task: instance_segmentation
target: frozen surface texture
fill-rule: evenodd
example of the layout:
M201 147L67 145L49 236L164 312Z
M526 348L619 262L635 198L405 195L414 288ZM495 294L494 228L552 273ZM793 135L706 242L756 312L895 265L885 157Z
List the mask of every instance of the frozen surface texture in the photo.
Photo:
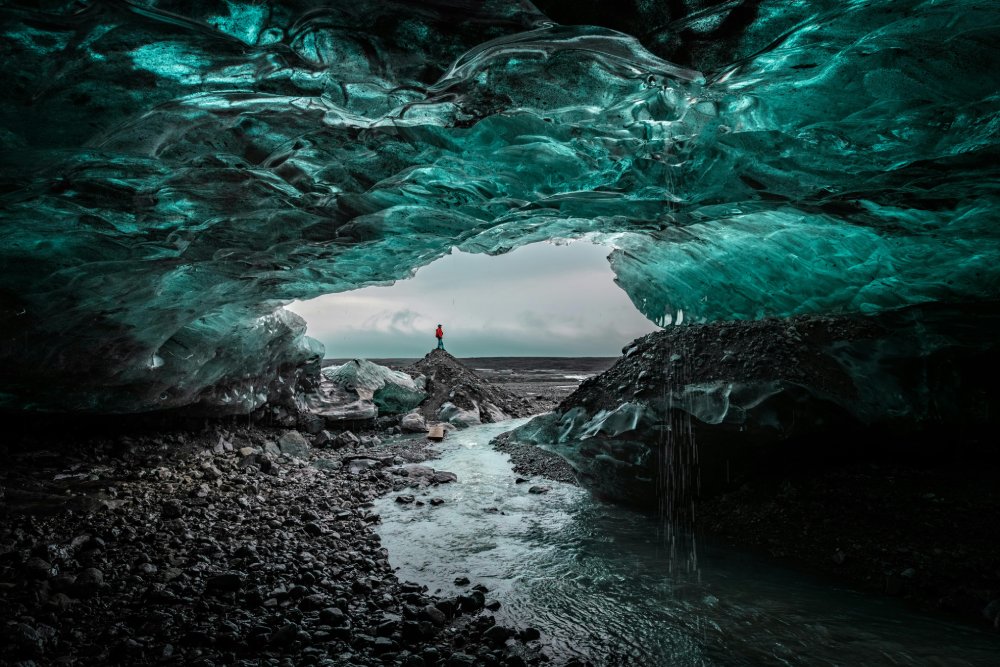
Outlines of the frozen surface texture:
M777 446L783 459L796 458L795 450L835 450L847 455L862 447L887 447L902 441L910 451L927 432L953 435L994 429L1000 401L994 373L1000 365L1000 303L969 306L916 306L872 316L807 316L674 327L639 338L623 351L623 357L607 372L586 381L553 412L538 417L513 432L512 440L540 445L566 457L586 484L605 496L645 506L682 505L700 490L715 491L742 483L742 476L755 467L767 467Z
M380 411L387 414L406 413L418 406L427 396L423 389L424 378L418 376L417 381L409 375L400 371L395 371L366 360L353 360L341 366L326 368L322 373L325 379L346 390L369 392L371 398Z
M242 412L287 391L298 367L322 353L281 305L293 299L397 280L457 247L470 252L500 253L531 241L588 236L617 246L611 260L620 284L646 316L659 323L839 312L876 312L917 303L988 297L1000 292L998 105L1000 5L956 0L696 2L583 3L457 0L257 3L138 0L134 2L11 2L0 8L3 101L0 107L0 341L0 407L123 412L194 405Z

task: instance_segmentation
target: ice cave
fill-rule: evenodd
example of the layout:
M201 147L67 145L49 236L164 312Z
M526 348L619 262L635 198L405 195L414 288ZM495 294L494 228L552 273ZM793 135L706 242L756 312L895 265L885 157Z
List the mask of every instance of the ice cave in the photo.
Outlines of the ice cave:
M0 5L0 230L0 410L13 425L4 456L18 458L0 480L0 601L6 607L0 664L164 664L627 665L888 664L990 664L1000 626L999 496L986 478L1000 468L994 434L1000 404L1000 4L963 0L52 0ZM454 250L497 256L552 238L606 245L615 282L658 331L624 345L621 357L582 377L568 365L545 370L580 384L545 403L528 371L488 376L440 352L408 367L360 359L337 364L287 304L403 280ZM921 617L906 638L889 629L881 646L821 619L752 605L768 590L700 591L691 597L651 575L659 563L642 539L664 524L673 559L679 535L711 531L778 559L815 560L856 586L962 619L954 632ZM525 513L524 499L552 502L544 520L552 530L587 507L569 550L615 538L633 547L601 551L602 575L531 559L563 546L515 547L529 533L503 534L510 577L476 560L486 547L446 553L423 568L392 559L436 553L445 532ZM411 510L455 511L466 478L476 479L490 505L407 533ZM457 475L399 449L434 425L441 439L473 443L443 456ZM798 511L809 497L816 512L838 488L845 507L866 498L840 536ZM805 470L845 470L841 465L894 466L911 456L932 472L851 473L850 482L799 483ZM916 537L848 536L898 501ZM531 581L589 581L586 590L539 590L530 600L511 582L522 566ZM518 455L565 473L517 487ZM533 601L584 600L603 586L586 617ZM772 476L776 494L758 521L748 512ZM484 571L479 591L440 562ZM637 618L657 619L654 628L608 616L608 601ZM614 591L632 572L644 593ZM897 539L868 558L866 539ZM188 473L166 464L197 450ZM787 520L795 537L760 527ZM777 629L809 627L820 642ZM605 644L576 631L605 627ZM485 459L462 458L492 441ZM609 565L627 551L640 560Z

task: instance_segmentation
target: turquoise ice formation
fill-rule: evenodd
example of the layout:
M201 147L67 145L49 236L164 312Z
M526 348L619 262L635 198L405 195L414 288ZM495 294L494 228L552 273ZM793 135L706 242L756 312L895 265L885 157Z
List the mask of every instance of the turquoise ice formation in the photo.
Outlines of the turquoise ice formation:
M428 396L423 389L423 380L422 376L415 381L410 375L400 371L395 371L367 360L355 359L340 366L327 368L322 371L323 378L340 387L357 392L359 390L369 392L371 400L378 408L380 413L389 414L405 413L417 407Z
M291 300L401 279L454 248L497 254L540 239L588 237L617 247L610 259L619 284L647 317L661 324L839 312L879 312L911 304L985 298L1000 292L1000 227L998 223L1000 5L959 0L686 1L629 3L600 12L601 2L458 0L258 3L137 0L129 2L11 2L0 8L4 100L1 104L0 407L126 413L195 405L212 411L245 412L292 391L304 364L323 354L297 317L280 309Z

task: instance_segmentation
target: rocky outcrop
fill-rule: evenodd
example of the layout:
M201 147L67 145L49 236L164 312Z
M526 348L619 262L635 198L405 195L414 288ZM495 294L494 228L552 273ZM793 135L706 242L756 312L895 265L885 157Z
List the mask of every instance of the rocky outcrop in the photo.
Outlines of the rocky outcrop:
M811 316L673 327L635 340L612 369L585 382L553 412L537 418L514 432L513 440L541 445L568 458L583 482L604 496L635 504L678 512L692 496L725 488L773 461L778 451L806 457L829 448L841 452L917 439L928 429L974 430L988 427L996 418L1000 398L991 369L997 368L1000 308L993 304L912 307L874 316Z
M476 374L444 350L434 350L407 369L413 374L424 376L427 398L417 409L427 419L447 422L460 427L484 423L494 423L515 417L530 415L530 408L526 400L515 396Z

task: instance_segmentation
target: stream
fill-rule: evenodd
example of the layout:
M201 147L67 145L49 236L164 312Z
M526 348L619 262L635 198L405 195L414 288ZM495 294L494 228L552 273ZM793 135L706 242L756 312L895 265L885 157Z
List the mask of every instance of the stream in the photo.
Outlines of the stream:
M417 582L446 597L468 589L453 583L461 575L490 588L487 597L503 604L494 614L499 624L540 629L547 653L560 661L575 656L600 665L1000 665L1000 638L987 632L908 611L900 601L838 588L829 581L775 566L757 556L698 543L696 559L688 548L680 555L671 552L658 518L595 500L585 489L542 479L516 485L508 456L489 447L490 439L527 421L518 420L455 431L437 447L442 456L427 464L457 474L458 482L415 492L425 506L396 504L394 493L379 499L375 507L383 519L379 531L399 580ZM538 496L527 491L534 483L552 487L550 492ZM438 508L425 502L433 496L445 500Z

